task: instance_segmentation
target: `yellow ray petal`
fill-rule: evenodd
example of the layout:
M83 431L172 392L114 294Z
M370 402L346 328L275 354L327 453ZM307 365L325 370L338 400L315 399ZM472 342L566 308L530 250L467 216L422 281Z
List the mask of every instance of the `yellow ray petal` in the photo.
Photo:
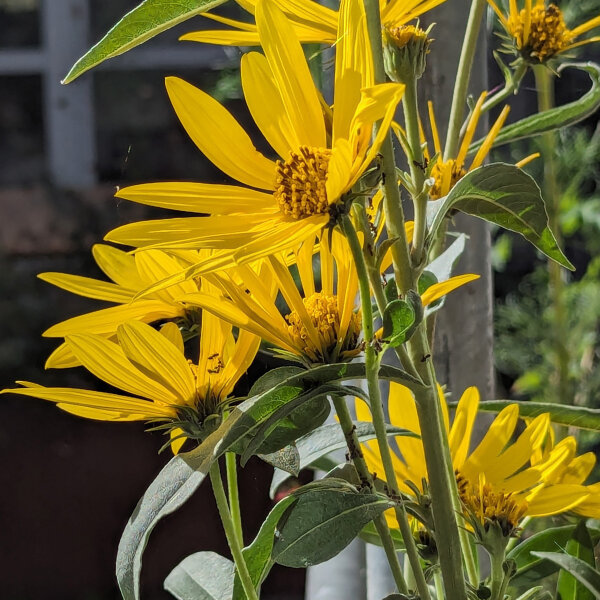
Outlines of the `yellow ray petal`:
M350 139L351 124L361 100L361 89L372 86L374 82L373 65L366 25L366 15L362 1L352 0L343 0L340 4L338 29L339 37L336 47L333 128L333 145L340 139Z
M584 33L596 27L600 26L600 15L599 15L585 22L571 30L570 34L574 37L578 37Z
M476 274L465 274L463 275L455 276L443 282L436 283L431 286L422 294L421 299L424 307L428 305L461 286L480 278L480 276Z
M178 351L183 355L185 351L183 338L181 332L179 328L176 324L172 322L168 322L161 326L160 333L173 344Z
M144 420L148 418L142 414L126 414L119 412L72 405L62 403L58 403L57 407L64 411L77 416L89 419L103 421L109 421L124 422Z
M476 417L479 404L479 393L476 387L469 387L463 394L458 404L449 436L449 443L454 469L460 470L467 456L470 447L472 432Z
M177 397L170 389L163 386L154 379L149 378L142 372L131 364L118 344L112 342L101 336L95 335L74 334L66 337L65 342L74 355L87 370L100 379L117 388L135 395L151 399L164 404L177 402Z
M179 40L221 45L228 46L256 46L260 45L260 40L257 31L227 30L200 30L202 31L190 32L180 37Z
M560 482L566 484L582 484L588 477L596 463L596 458L593 452L588 452L573 459L565 470L561 475Z
M256 14L256 22L262 46L278 88L290 122L301 144L318 148L326 147L326 133L319 98L314 84L301 46L291 25L273 0L264 0L257 5Z
M111 302L122 303L130 301L135 294L135 291L131 289L126 289L116 284L81 276L59 273L48 272L37 275L40 279L55 286L75 294L86 297Z
M240 212L255 212L262 207L272 207L273 203L272 195L244 187L231 185L206 184L187 182L163 182L136 185L123 188L116 193L116 197L142 204L175 210L219 215Z
M243 330L239 334L235 346L234 354L228 360L223 371L220 376L221 384L220 393L222 397L226 397L233 392L233 390L238 381L248 369L254 360L259 348L261 340L261 338Z
M155 250L147 250L136 253L135 257L136 263L140 275L146 282L145 287L158 281L161 281L174 274L179 273L182 269L181 265L163 251ZM157 298L167 303L174 303L175 299L185 294L197 291L197 284L191 280L187 280L156 293Z
M185 356L178 352L172 343L150 326L137 321L129 321L118 327L117 332L118 341L128 359L150 377L172 391L178 399L178 404L193 403L196 390L194 377Z
M186 436L185 438L184 431L180 428L174 428L169 433L171 440L171 449L174 455L177 455L186 441Z
M248 135L231 114L222 105L207 94L181 79L169 76L166 80L167 92L179 119L190 137L201 151L219 168L234 179L251 186L263 189L272 189L275 173L275 164L257 151Z
M70 368L80 366L80 363L65 343L64 342L54 350L47 359L44 368L49 369L55 368L57 369Z
M501 112L501 113L488 132L482 145L474 157L469 170L473 170L481 165L487 156L496 138L504 124L510 110L510 106L505 106Z
M0 390L0 394L7 393L12 393L24 396L33 397L57 403L74 405L114 412L122 413L126 415L138 415L145 419L175 416L175 412L171 407L164 405L158 405L146 400L121 395L74 388L50 388L38 386L30 388L20 388Z
M137 272L134 259L131 255L126 252L105 244L95 244L92 249L92 253L96 262L102 271L112 280L117 284L126 289L141 289L144 285Z
M252 52L244 55L241 60L241 77L245 100L252 116L265 138L273 148L283 159L287 159L291 151L295 151L303 144L291 122L269 64L265 56L257 52ZM270 200L272 206L272 196Z
M82 332L87 333L109 334L115 332L118 325L128 320L140 320L151 322L162 319L175 318L184 315L183 306L172 305L156 300L140 300L131 303L100 310L82 315L66 320L51 327L43 333L43 337L64 337L69 334Z
M556 486L545 487L527 497L528 506L527 513L530 516L545 516L568 511L584 501L590 495L584 486L572 485L554 485Z

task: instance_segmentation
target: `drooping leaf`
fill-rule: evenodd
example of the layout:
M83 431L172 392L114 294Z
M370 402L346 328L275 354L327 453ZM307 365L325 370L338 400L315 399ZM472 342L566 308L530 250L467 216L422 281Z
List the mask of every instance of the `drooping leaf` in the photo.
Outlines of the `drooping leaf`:
M64 85L71 82L85 72L106 60L124 53L150 39L160 33L194 16L207 11L225 2L227 0L144 0L112 27L104 37L81 57L73 66L63 81Z
M300 458L300 470L305 468L332 452L346 448L346 441L339 423L323 425L296 441L296 445ZM376 437L375 430L371 422L354 421L356 435L361 443L368 441ZM288 473L276 469L271 483L270 496L274 498L278 488L288 477ZM398 435L403 436L418 437L416 433L387 424L386 429L390 437Z
M257 535L251 544L243 549L242 553L252 580L257 589L261 585L274 563L271 556L275 539L275 531L278 523L282 515L285 511L296 499L292 496L288 496L276 504L263 523ZM238 575L236 573L233 592L233 600L247 600L242 585Z
M278 525L272 557L275 562L287 566L300 568L320 563L336 555L356 537L364 525L395 504L383 495L367 493L360 493L355 487L343 480L325 479L302 487L292 493L296 500L285 512Z
M480 402L479 410L486 412L490 412L497 413L507 406L513 404L517 404L521 415L527 417L535 417L544 413L549 413L553 423L584 429L595 431L600 431L600 410L586 407L565 405L559 405L550 403L523 401L497 400Z
M566 258L558 246L555 238L548 225L548 217L543 199L539 188L532 177L516 166L503 163L492 163L470 171L454 186L447 196L428 204L428 219L430 223L430 238L434 237L448 211L457 210L475 216L521 235L550 258L568 269L574 270L573 266Z
M594 568L596 567L594 553L594 545L590 534L587 528L584 520L581 520L575 529L572 536L568 541L565 548L566 553L581 560ZM561 569L558 579L557 586L557 600L595 600L595 597L587 587L566 570Z
M561 71L567 68L576 68L587 72L592 82L591 88L581 98L570 103L535 114L503 127L493 143L493 148L522 139L538 135L572 125L587 118L600 108L600 66L591 62L585 63L564 63L558 70ZM480 139L471 144L469 148L469 155L475 152L483 145L484 139Z
M287 379L295 375L299 375L306 371L302 367L294 366L284 366L270 370L254 382L249 392L248 397L256 396L276 387L282 383Z
M571 574L575 579L581 583L592 593L594 598L600 598L600 573L594 568L581 559L562 552L533 552L535 556L548 560L555 563L562 569Z
M557 551L564 548L576 529L575 525L549 528L537 533L518 545L508 553L507 558L515 561L517 566L517 572L511 583L520 586L530 586L535 584L545 577L554 573L559 569L557 564L534 555L538 552ZM600 530L591 527L589 532L595 544L600 538Z
M164 589L169 592L179 600L232 600L234 573L234 564L229 560L213 552L205 551L193 554L187 557L173 569L164 582Z

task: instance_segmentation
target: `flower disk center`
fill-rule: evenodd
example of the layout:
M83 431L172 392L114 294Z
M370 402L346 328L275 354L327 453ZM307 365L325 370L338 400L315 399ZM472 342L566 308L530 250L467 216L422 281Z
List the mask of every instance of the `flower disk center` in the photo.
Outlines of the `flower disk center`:
M451 159L442 163L436 162L433 167L431 172L431 176L435 181L429 192L431 199L436 200L447 195L457 182L466 175L466 171L462 166L457 164L455 160Z
M496 490L488 483L481 483L477 486L458 473L457 481L459 496L468 513L476 517L486 530L491 522L497 523L500 527L504 536L508 537L516 530L527 509L527 502L516 500L514 494Z
M356 350L361 329L361 313L352 313L344 339L340 339L341 323L337 297L318 292L302 300L315 333L309 331L304 318L295 310L285 317L288 324L288 330L295 342L312 362L323 362L330 359L334 360L340 355Z
M277 165L274 194L280 210L283 214L297 220L305 218L313 215L326 214L329 208L327 197L326 185L329 161L331 156L331 150L301 146L298 152L291 152L289 158L285 161L277 161Z
M508 24L509 31L514 38L518 48L527 60L533 59L541 63L562 51L567 47L572 37L571 33L565 24L562 12L556 5L550 4L547 8L539 5L531 8L529 28L526 33L526 9L521 10L518 16L509 19Z

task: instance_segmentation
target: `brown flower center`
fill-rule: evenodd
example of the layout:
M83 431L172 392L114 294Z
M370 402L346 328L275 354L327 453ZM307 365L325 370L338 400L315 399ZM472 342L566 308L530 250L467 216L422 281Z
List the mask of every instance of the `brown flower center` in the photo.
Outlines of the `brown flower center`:
M297 220L314 215L327 214L329 207L326 188L328 165L331 155L331 150L301 146L298 152L291 152L289 158L285 161L277 161L274 196L282 213Z
M312 362L322 362L356 350L361 329L361 313L353 313L344 339L340 341L340 317L337 297L318 292L302 300L313 326L317 333L318 345L309 333L305 323L297 311L293 311L285 317L288 324L288 330L295 342ZM336 357L331 357L334 352Z
M455 160L451 159L442 163L436 162L431 171L431 176L435 181L429 193L431 199L436 200L447 195L457 182L466 175L466 171L462 166L457 164Z
M572 35L565 23L561 10L555 4L550 4L547 8L543 6L536 6L531 9L529 30L528 35L525 30L526 16L526 9L521 10L517 17L509 18L508 25L510 33L516 41L517 47L526 59L542 63L565 49L571 40Z
M519 523L526 513L527 505L526 501L516 500L514 494L496 490L488 483L474 485L459 473L457 473L457 483L460 498L467 512L476 517L485 528L491 521L499 524L504 535L508 538L518 527Z

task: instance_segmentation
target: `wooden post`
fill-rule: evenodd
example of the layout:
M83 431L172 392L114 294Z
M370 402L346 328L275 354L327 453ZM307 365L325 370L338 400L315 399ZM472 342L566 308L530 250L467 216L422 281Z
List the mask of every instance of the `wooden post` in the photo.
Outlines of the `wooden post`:
M482 278L447 296L445 307L440 311L436 328L435 349L437 375L440 383L447 384L454 399L458 399L466 387L477 385L483 398L492 399L494 392L493 340L493 293L491 263L491 239L488 225L482 220L467 215L457 215L451 230L466 233L469 237L465 251L457 267L456 273L478 273ZM426 15L426 23L437 23L432 32L433 42L428 59L428 67L421 83L421 101L434 100L436 117L442 141L445 136L457 66L471 0L450 0ZM475 97L487 88L487 46L483 24L471 77L470 91Z

